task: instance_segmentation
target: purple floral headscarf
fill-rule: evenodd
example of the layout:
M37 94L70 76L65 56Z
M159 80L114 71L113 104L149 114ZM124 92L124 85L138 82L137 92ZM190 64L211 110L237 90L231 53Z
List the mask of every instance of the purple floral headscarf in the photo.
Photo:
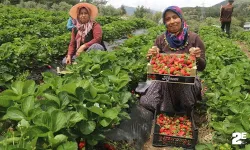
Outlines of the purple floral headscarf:
M167 29L167 25L165 23L165 15L167 11L171 11L177 14L180 18L182 23L181 28L182 28L181 32L177 35L171 33L166 30L165 37L166 35L166 39L169 44L170 47L176 49L183 49L186 42L188 38L188 27L186 23L183 18L182 14L182 10L177 6L171 6L167 8L163 11L162 18L163 18L163 22L165 25Z

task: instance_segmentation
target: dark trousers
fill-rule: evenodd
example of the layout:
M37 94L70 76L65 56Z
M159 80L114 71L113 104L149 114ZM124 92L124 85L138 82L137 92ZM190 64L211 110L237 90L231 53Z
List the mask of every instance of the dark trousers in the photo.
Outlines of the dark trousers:
M221 22L221 28L224 33L226 27L226 32L229 36L230 34L230 28L231 22Z

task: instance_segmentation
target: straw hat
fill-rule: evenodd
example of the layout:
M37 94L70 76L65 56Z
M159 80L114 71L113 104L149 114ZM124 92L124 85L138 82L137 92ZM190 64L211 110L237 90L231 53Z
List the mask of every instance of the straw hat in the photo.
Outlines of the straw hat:
M98 14L98 10L97 7L89 3L79 3L75 5L70 9L69 14L73 19L77 19L77 17L79 9L85 7L89 9L90 11L90 16L93 20L94 19L96 18Z

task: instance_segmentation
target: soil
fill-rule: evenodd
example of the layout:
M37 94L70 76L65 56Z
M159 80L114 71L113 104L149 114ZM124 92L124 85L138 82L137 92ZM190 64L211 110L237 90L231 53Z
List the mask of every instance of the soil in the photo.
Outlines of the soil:
M250 58L250 50L249 46L246 46L248 45L243 42L237 41L236 40L236 44L239 45L239 46L244 53L245 53L248 58Z

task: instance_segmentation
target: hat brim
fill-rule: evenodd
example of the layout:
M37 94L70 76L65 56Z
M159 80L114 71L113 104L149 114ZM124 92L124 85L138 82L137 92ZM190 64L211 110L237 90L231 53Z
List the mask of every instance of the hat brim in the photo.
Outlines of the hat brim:
M91 4L87 3L79 3L75 5L70 9L69 14L73 19L77 19L78 11L79 9L85 7L89 9L90 11L90 16L93 20L94 19L98 16L98 11L97 7Z

